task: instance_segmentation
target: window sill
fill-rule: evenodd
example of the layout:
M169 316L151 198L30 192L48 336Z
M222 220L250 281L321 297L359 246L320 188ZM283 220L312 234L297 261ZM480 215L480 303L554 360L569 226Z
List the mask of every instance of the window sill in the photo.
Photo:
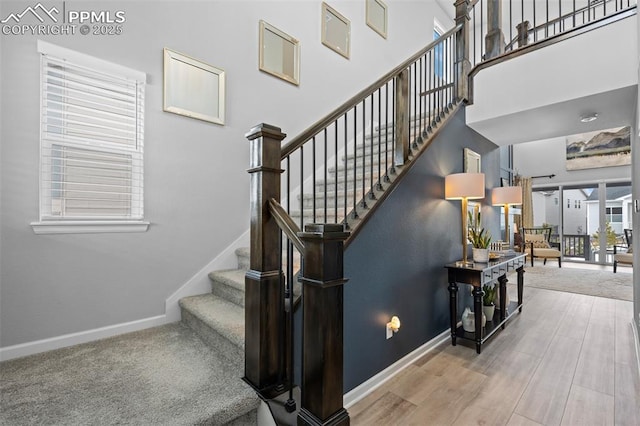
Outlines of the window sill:
M31 226L35 234L77 234L100 233L126 233L147 232L150 223L145 221L42 221L38 222L32 222Z

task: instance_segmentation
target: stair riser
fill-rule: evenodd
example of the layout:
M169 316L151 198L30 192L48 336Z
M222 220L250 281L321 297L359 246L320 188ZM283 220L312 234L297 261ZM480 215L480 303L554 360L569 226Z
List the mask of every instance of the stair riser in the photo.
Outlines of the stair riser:
M231 363L232 366L241 370L244 366L244 348L236 345L229 340L201 321L187 310L181 307L182 322L195 331L198 336L206 343L213 348L222 356Z
M237 305L243 307L245 306L245 292L241 290L234 287L228 285L224 282L219 280L212 280L211 283L212 289L212 293L217 296L236 304Z
M327 207L328 216L333 217L336 205L335 198L331 197L326 199ZM344 197L339 197L337 201L338 214L340 215L344 213L344 209L345 203ZM324 213L324 207L325 199L320 198L316 200L315 207L317 211ZM314 207L312 199L305 199L303 202L303 209L306 211L311 211ZM349 196L346 201L347 212L350 211L354 203L354 199L353 196ZM357 204L363 197L362 194L358 194L355 199ZM297 207L299 210L299 204Z
M373 180L373 184L377 183L379 178L376 167L374 171L373 179L368 175L356 174L356 178L355 185L356 191L362 191L363 181L364 181L365 192L371 187L371 181ZM354 191L354 180L353 173L347 173L347 175L341 174L337 175L337 184L338 192L340 193L344 191L346 186L347 191ZM328 178L326 186L328 191L335 191L335 184L336 178L332 176L333 177ZM316 193L324 192L325 184L321 180L316 183Z

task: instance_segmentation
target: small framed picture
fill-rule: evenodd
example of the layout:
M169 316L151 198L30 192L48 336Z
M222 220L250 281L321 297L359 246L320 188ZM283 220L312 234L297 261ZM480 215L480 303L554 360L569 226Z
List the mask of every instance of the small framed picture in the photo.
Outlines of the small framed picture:
M225 119L225 72L221 69L172 50L164 48L163 110L169 112L217 124L224 125Z
M463 164L464 168L464 172L469 173L481 173L481 155L468 148L464 148L464 159Z
M387 5L381 0L366 0L366 24L381 36L386 39L387 37Z
M259 20L259 69L262 71L282 79L295 85L299 85L300 77L300 48L299 41L273 26L262 20Z
M323 2L322 7L321 38L322 44L326 46L348 59L350 58L350 21L330 6Z

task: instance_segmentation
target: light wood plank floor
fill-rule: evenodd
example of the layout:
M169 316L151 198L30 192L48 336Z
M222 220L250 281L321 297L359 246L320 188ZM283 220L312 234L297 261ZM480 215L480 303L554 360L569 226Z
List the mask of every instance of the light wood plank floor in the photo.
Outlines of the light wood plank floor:
M449 340L421 358L365 398L348 409L353 425L572 425L580 426L599 425L640 425L640 381L631 326L632 302L525 287L525 303L522 314L514 317L504 330L495 335L483 348L482 354L478 355L472 346L451 346ZM510 294L515 294L515 287L509 287Z

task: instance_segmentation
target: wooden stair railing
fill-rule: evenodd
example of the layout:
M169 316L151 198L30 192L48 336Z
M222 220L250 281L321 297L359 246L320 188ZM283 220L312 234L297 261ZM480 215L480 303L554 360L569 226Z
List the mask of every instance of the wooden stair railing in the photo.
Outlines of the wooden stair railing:
M460 13L455 27L395 68L285 145L280 144L286 135L277 127L266 124L257 125L245 135L250 142L250 266L246 274L245 341L245 380L265 399L270 399L292 386L293 308L292 294L294 251L301 254L299 279L303 287L303 297L301 402L297 416L297 424L322 425L348 425L350 420L342 405L343 393L343 277L343 253L347 244L433 139L442 126L458 109L467 96L466 75L470 67L468 56L467 0L458 0L456 6ZM291 399L285 404L292 409L297 405Z

